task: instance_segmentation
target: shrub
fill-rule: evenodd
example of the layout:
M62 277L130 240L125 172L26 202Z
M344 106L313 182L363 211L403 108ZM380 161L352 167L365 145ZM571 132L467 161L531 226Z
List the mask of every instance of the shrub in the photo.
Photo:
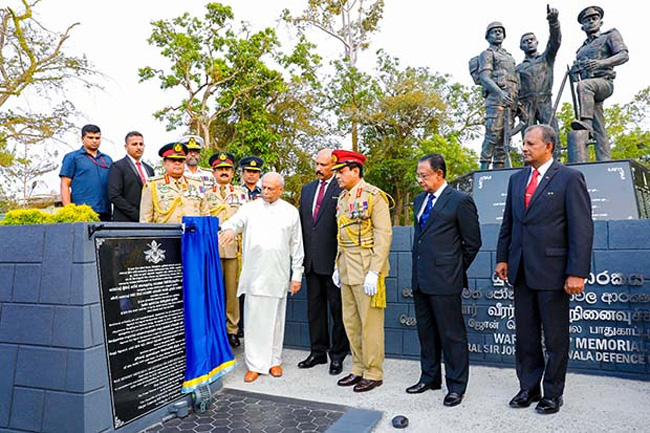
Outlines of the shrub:
M81 205L69 204L62 208L57 209L54 214L48 213L38 209L19 209L8 211L1 223L2 225L20 225L37 224L60 223L87 222L95 222L99 221L99 217L97 213L93 211L91 207L87 205Z

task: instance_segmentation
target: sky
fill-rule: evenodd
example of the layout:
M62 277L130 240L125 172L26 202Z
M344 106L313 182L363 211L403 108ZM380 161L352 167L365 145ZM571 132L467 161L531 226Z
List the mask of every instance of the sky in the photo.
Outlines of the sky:
M110 1L76 0L41 0L34 11L37 18L47 29L63 32L68 25L78 22L66 44L67 53L78 55L84 54L102 75L95 78L103 90L73 91L66 96L84 115L79 124L94 123L101 127L103 140L101 150L117 160L124 155L124 136L128 131L137 130L143 133L146 147L145 160L158 161L157 151L163 145L183 135L186 131L166 131L164 123L154 119L153 112L178 99L178 95L160 89L156 80L138 83L138 68L145 66L164 67L168 65L155 47L149 46L146 40L151 32L150 21L175 18L185 12L201 16L204 12L205 0L166 1L144 0L114 0ZM507 30L503 48L510 52L518 63L523 59L523 53L519 48L519 38L524 32L532 31L538 36L540 52L544 49L548 38L548 25L546 19L546 1L536 0L449 1L419 0L385 0L384 17L369 49L361 54L359 67L370 73L375 65L375 53L379 48L400 59L402 66L427 67L433 72L450 74L454 81L473 86L468 70L468 60L489 46L484 38L486 25L493 21L501 21ZM650 85L648 77L647 17L650 12L650 2L602 0L596 3L604 9L603 30L615 27L620 31L629 49L630 61L616 68L617 76L613 95L604 105L629 102L637 92ZM232 7L236 22L246 21L255 31L269 26L275 29L287 47L295 40L284 23L277 20L285 7L297 16L304 8L308 0L225 0L221 2ZM554 99L567 64L572 63L585 35L577 21L577 14L592 2L566 0L550 6L558 8L562 34L562 44L556 60ZM315 30L309 33L325 62L338 58L342 52L341 44ZM80 137L68 136L61 152L71 151L81 146ZM21 105L39 107L37 96L22 96ZM54 176L36 192L46 192L58 187ZM570 102L570 94L566 87L562 102ZM465 144L477 151L480 141ZM18 0L8 0L9 4L17 8ZM341 146L350 146L342 138Z

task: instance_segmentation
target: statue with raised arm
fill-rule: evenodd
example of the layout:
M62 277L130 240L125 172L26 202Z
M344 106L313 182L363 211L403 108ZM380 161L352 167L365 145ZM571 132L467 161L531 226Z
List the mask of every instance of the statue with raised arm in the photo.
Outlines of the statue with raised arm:
M505 28L501 22L492 22L487 27L485 37L490 46L479 55L478 64L478 71L485 98L486 115L485 134L480 157L481 169L486 170L492 162L492 168L504 168L506 164L510 132L514 124L519 83L515 60L501 45L506 36Z
M596 142L595 154L598 161L609 160L611 155L609 142L606 135L603 102L613 94L614 87L613 82L616 75L614 67L623 64L629 60L628 50L620 33L615 28L601 33L604 11L600 6L591 6L582 10L578 16L578 21L588 38L577 51L576 59L571 70L572 81L576 83L579 102L579 119L574 120L571 125L575 131L586 130L592 135Z
M538 53L538 40L534 33L530 32L522 34L520 41L520 48L525 54L525 58L516 68L520 81L519 100L521 115L527 126L538 124L549 124L558 133L558 124L553 112L552 92L554 75L554 65L557 53L561 44L561 35L558 9L547 7L547 18L549 26L549 38L543 53ZM556 143L553 154L554 159L559 160L560 152L560 146Z

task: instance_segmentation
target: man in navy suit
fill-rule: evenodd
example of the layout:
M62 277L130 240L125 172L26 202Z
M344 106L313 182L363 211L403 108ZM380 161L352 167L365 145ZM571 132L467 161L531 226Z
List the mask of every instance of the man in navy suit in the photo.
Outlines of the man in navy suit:
M516 369L521 389L509 403L512 408L529 407L532 402L539 401L536 407L538 413L549 414L558 412L563 403L562 397L568 361L569 342L569 295L582 293L590 268L593 234L590 199L582 172L553 162L552 155L558 137L549 125L535 125L526 129L523 147L524 162L530 167L518 171L510 177L506 202L497 248L497 276L514 284L516 332ZM544 355L542 343L542 333L546 351ZM541 393L540 382L543 386L543 399Z
M139 222L141 194L143 186L147 179L154 175L153 167L141 161L144 149L144 143L142 134L136 131L130 131L125 138L125 148L127 155L122 159L112 164L109 170L107 187L109 200L113 203L113 221L132 222Z
M461 292L467 285L466 272L481 247L480 227L476 207L471 197L450 187L446 181L446 164L441 154L428 154L419 160L417 170L417 180L424 191L414 199L415 228L413 246L412 284L418 332L421 348L421 374L419 382L405 390L410 394L418 394L430 389L436 390L441 388L441 355L444 354L446 383L448 392L443 401L444 406L455 406L461 403L467 386L469 371L469 358L467 336L461 305Z
M350 349L342 319L341 290L333 284L332 277L337 247L337 232L336 211L337 199L341 190L333 175L332 149L325 149L318 152L316 159L316 174L318 179L303 186L301 193L299 209L303 236L303 242L305 255L304 266L307 285L307 303L311 351L309 356L298 364L298 368L311 368L316 365L327 363L327 354L329 351L330 363L329 374L336 375L341 374L343 360ZM330 340L328 320L328 304L332 320L331 346Z

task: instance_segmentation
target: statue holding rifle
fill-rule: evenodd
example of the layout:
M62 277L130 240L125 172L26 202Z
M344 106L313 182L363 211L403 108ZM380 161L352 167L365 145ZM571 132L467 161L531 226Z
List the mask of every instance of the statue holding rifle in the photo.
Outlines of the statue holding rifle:
M610 160L610 147L605 128L603 102L613 94L613 81L616 75L614 67L623 64L629 60L628 50L619 32L615 28L601 33L604 11L600 6L590 6L581 11L578 16L578 21L588 38L577 51L576 59L571 70L571 82L576 85L579 103L578 118L571 123L572 129L576 131L588 131L584 135L591 135L596 142L595 153L597 161ZM581 147L577 153L578 160L570 162L585 162L587 157L586 143L578 143Z

